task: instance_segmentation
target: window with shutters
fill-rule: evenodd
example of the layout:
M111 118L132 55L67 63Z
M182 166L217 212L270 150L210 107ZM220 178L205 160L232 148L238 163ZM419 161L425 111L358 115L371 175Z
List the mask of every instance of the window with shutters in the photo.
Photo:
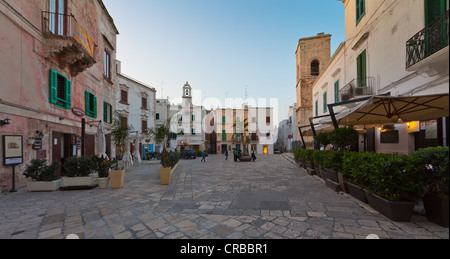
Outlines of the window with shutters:
M146 97L142 97L142 107L140 108L144 109L148 109L147 100L147 98Z
M148 121L142 120L142 126L141 130L142 128L142 133L147 133L148 129Z
M54 104L58 107L66 109L71 109L71 81L66 78L65 76L54 70L50 70L50 103Z
M128 92L125 90L121 89L120 102L120 103L125 104L129 105L128 104Z
M339 103L340 101L340 93L339 95L340 89L339 90L340 86L339 80L335 82L334 86L335 102L335 103Z
M365 0L356 0L356 24L360 24L359 23L364 16L365 14Z
M366 54L366 50L364 50L357 58L357 87L366 87L367 85L367 72L366 68L367 64Z
M222 130L222 141L227 141L227 139L226 130Z
M113 123L112 122L112 105L106 102L104 102L103 115L103 121L109 124Z
M111 66L111 57L110 53L106 50L104 52L104 75L107 79L111 80L111 68L110 70Z
M323 95L323 112L326 113L328 112L328 106L327 100L328 96L327 98L327 93L326 91Z
M319 115L319 106L318 99L315 103L315 117L318 117Z
M88 91L87 90L85 94L86 98L86 115L91 118L97 118L97 97L92 93Z

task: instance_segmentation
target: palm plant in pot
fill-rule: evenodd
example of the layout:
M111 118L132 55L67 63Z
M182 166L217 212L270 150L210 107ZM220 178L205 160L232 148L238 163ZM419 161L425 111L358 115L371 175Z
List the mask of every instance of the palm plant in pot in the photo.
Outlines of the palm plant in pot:
M43 159L33 159L30 163L26 168L23 174L26 178L30 178L32 181L28 182L27 185L28 191L33 192L40 192L55 191L59 189L61 185L61 181L55 177L55 172L60 168L60 162L54 161L51 165L47 165L47 160Z
M119 160L124 155L125 151L125 145L127 145L127 139L132 129L128 124L123 123L118 112L116 112L114 120L109 130L112 139L116 146L116 155L115 166L114 170L111 170L109 174L110 176L111 185L112 189L118 189L122 188L124 183L125 169L123 165Z
M160 145L164 148L161 157L161 162L162 168L161 166L160 171L161 185L166 185L170 184L171 170L169 156L169 154L167 150L167 146L169 142L170 134L170 130L169 121L164 124L157 129L153 128L149 129L148 134L150 138L158 145Z

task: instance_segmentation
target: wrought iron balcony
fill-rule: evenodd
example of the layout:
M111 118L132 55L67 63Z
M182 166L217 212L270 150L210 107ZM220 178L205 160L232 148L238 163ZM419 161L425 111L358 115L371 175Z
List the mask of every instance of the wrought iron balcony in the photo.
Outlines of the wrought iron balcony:
M373 95L373 78L369 77L366 78L354 79L344 87L340 90L340 101L343 102L347 101L355 97L364 96L368 96Z
M420 31L409 40L407 41L406 46L407 52L406 65L406 69L414 65L436 53L449 45L449 11L447 10L444 14L426 27ZM447 55L447 63L448 61L448 53Z
M42 18L43 34L46 40L45 45L47 58L52 58L56 53L60 58L60 67L62 68L71 67L72 75L74 76L90 67L96 63L95 56L96 46L97 46L85 29L80 25L73 15L69 15L42 11Z

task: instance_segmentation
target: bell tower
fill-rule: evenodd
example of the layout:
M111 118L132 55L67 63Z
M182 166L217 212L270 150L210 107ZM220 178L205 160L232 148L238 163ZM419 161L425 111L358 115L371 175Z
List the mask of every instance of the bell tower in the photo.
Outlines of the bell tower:
M193 99L192 98L192 89L188 82L186 82L186 83L183 87L183 96L182 94L183 98Z

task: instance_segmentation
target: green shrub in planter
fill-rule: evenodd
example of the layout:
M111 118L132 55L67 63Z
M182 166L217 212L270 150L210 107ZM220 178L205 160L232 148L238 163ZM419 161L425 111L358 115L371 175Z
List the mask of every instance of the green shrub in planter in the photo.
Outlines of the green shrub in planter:
M449 179L449 147L430 147L432 148L421 149L415 152L411 156L411 169L416 173L417 179L421 185L421 194L434 193L442 196L447 195L448 197Z
M317 168L324 169L324 159L328 151L314 150L313 149L312 154L314 165Z
M358 142L358 132L352 127L346 127L342 128L338 128L329 133L329 139L330 143L337 147L342 151L345 151L345 148Z
M336 171L337 172L341 172L342 170L344 153L343 153L339 151L321 151L323 152L322 157L323 168L330 170Z
M418 193L419 185L415 176L414 171L408 169L410 162L410 158L407 156L396 154L375 154L369 166L367 167L372 167L370 171L373 172L369 176L370 185L369 189L377 195L390 201L399 201L405 198L409 198L413 197Z
M315 137L314 138L315 142L320 146L320 145L324 147L325 148L329 145L331 144L330 137L331 134L327 132L322 132L324 133L320 133Z
M172 168L176 167L175 166L179 161L181 157L181 153L179 152L170 152L169 154L168 152L169 162L169 166Z
M43 159L32 159L29 165L26 165L26 168L23 174L26 178L30 178L34 181L41 182L49 182L57 180L54 173L59 169L60 165L60 163L56 161L54 161L51 165L47 165L47 160Z
M371 164L371 160L372 161L376 155L375 153L366 153L350 152L346 152L343 157L342 170L341 172L349 177L347 180L348 181L362 188L366 189L370 186L370 182L369 175L373 173L374 168Z
M305 164L309 161L313 161L313 155L312 157L313 151L314 150L304 149L300 149L299 152L298 156L301 163Z
M67 159L66 159L63 166L67 177L86 177L90 175L93 169L93 167L91 159L86 157L71 157Z

